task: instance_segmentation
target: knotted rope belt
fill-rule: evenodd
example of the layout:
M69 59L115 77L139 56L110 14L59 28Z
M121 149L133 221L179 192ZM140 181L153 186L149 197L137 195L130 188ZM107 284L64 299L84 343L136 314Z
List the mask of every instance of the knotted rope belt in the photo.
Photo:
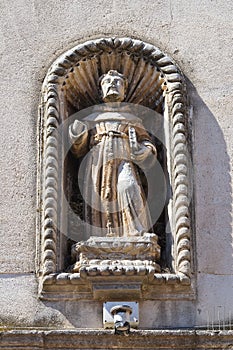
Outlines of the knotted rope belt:
M94 142L92 143L96 144L100 142L104 136L113 137L123 138L128 139L129 137L126 133L114 130L109 130L109 131L97 133L98 134L93 135L93 140Z

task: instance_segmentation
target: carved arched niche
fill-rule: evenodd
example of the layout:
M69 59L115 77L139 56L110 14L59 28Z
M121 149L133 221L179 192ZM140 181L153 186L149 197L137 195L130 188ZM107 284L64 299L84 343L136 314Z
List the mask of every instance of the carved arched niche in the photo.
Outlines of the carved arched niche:
M100 38L77 46L60 56L51 66L43 84L40 111L39 146L39 217L38 224L40 248L39 257L40 297L54 299L60 298L91 299L151 299L167 297L171 292L174 298L183 294L191 297L193 292L191 280L191 226L190 197L191 189L188 140L189 136L185 81L179 69L169 57L152 45L129 38ZM166 174L168 191L167 200L159 218L153 228L159 236L159 243L161 247L160 273L148 268L143 271L136 268L115 272L111 268L103 273L95 269L82 268L79 272L69 272L68 267L72 262L70 248L75 241L71 232L76 230L73 213L81 219L82 200L77 190L74 173L75 163L71 154L64 149L67 139L67 120L76 112L101 103L99 95L98 84L100 76L111 69L117 70L127 78L129 85L125 102L144 106L162 115L162 130L165 146L158 140L154 139L158 152L158 159ZM81 231L79 240L84 240Z

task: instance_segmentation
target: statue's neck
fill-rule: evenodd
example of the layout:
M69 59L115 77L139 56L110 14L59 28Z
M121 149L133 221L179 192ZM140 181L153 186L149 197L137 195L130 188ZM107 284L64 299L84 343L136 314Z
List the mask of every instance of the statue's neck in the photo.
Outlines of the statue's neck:
M141 119L137 117L132 109L134 105L127 103L117 102L113 102L115 103L105 103L94 106L94 107L91 114L90 114L83 119L89 121L93 121L108 120L131 121L135 123L142 123Z
M125 111L125 112L129 110L129 106L128 108L127 103L117 102L109 102L107 103L103 103L99 105L98 105L93 109L96 111L110 112L114 112Z

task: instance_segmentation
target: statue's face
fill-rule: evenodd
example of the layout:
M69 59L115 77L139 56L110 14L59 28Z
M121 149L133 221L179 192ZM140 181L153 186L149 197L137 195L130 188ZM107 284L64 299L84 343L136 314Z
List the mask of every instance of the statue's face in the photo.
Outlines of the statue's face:
M104 102L121 102L124 100L125 94L125 87L124 80L120 77L116 75L112 75L106 74L107 75L103 78L101 82L102 96Z

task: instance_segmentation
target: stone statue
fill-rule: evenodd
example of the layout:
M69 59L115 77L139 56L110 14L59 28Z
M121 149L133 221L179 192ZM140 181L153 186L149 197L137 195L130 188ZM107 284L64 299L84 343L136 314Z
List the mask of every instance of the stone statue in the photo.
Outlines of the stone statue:
M84 173L82 180L79 184L85 203L84 212L85 228L88 239L73 245L72 250L72 256L75 263L69 268L73 272L87 273L104 276L109 273L109 267L117 274L125 274L140 270L152 275L155 271L160 272L160 267L156 262L160 257L160 248L157 242L158 236L151 232L152 224L144 190L139 172L139 168L147 167L155 162L157 153L148 133L143 126L141 119L130 112L129 105L123 103L127 87L127 81L123 75L114 70L111 70L100 78L100 87L104 104L97 106L96 110L81 121L76 119L69 127L69 138L71 142L71 150L76 157L83 157L79 170Z
M96 228L100 227L103 236L141 236L152 228L150 216L143 188L138 170L146 162L147 166L153 164L156 159L156 149L151 140L149 135L144 128L140 119L120 106L124 100L127 87L127 81L123 75L114 70L111 70L100 78L100 84L103 100L106 104L101 106L100 110L86 117L83 121L75 120L69 130L69 135L72 145L72 151L76 157L81 157L87 154L85 165L85 180L82 193L86 203L84 217L89 226L89 236L96 235Z

